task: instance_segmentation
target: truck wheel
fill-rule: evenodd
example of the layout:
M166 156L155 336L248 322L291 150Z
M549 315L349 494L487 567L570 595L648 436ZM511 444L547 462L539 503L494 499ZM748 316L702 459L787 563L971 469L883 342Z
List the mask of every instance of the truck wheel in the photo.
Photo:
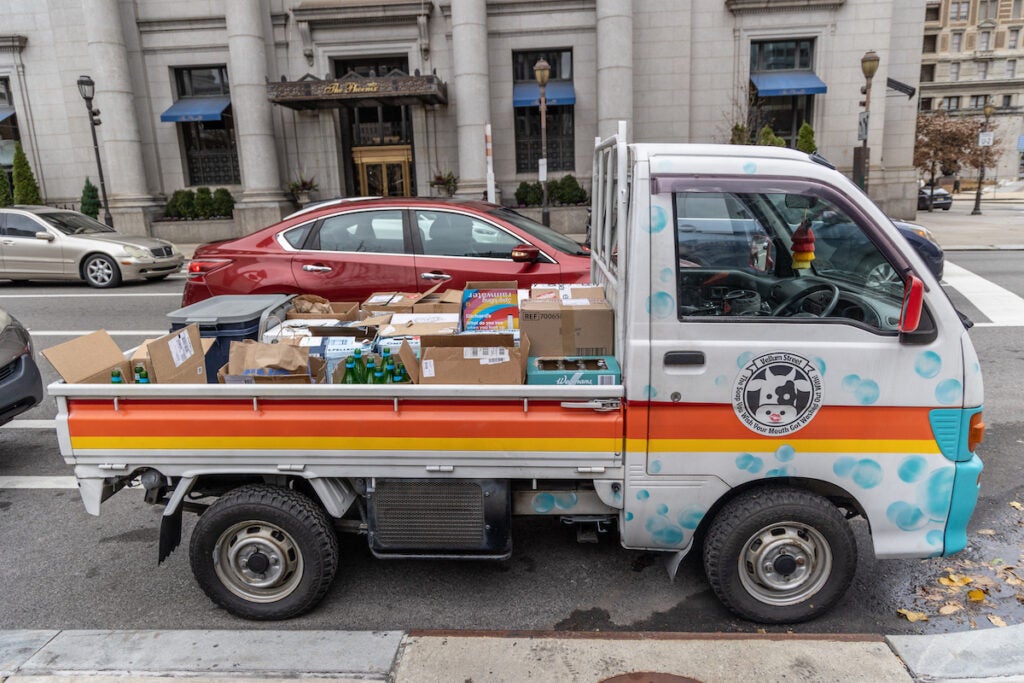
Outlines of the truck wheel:
M731 501L715 516L704 543L704 565L708 581L719 599L727 608L743 618L762 623L794 623L809 620L826 612L843 596L854 576L857 558L856 541L849 525L836 507L818 495L792 488L763 488L743 494Z
M324 511L305 496L297 492L271 485L251 485L238 488L223 496L200 516L192 535L190 546L190 563L197 581L210 598L233 615L255 620L279 620L299 615L313 608L326 594L335 576L338 560L338 543L332 527Z

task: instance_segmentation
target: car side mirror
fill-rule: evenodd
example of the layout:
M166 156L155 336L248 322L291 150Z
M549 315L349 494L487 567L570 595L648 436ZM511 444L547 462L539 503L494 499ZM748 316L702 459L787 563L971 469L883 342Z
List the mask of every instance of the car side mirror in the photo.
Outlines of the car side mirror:
M922 281L912 274L906 281L903 301L899 323L899 331L903 334L914 333L918 328L922 316L924 293L924 285Z
M511 255L512 262L523 263L534 263L540 258L540 250L534 246L526 244L519 244L512 248Z
M41 240L51 242L55 240L55 236L50 233L45 231L35 232L35 238Z

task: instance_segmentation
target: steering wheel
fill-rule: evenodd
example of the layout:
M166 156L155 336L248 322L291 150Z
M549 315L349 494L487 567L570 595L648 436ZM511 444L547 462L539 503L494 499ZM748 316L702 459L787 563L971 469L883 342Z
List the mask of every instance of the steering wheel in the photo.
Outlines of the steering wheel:
M835 308L839 300L840 295L840 291L837 286L831 283L818 283L813 284L798 292L790 296L773 308L771 314L775 316L783 315L787 310L791 309L795 312L801 308L796 304L801 304L807 299L820 292L831 291L831 298L823 311L816 316L823 318L828 316Z

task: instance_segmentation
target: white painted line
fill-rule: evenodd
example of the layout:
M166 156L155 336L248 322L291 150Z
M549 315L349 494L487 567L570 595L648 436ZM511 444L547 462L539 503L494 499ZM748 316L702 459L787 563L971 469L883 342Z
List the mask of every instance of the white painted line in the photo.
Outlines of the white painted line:
M0 426L0 429L55 429L56 420L51 419L16 419L4 425Z
M115 293L91 294L0 294L0 299L49 298L67 299L70 298L90 298L94 299L99 298L122 297L156 297L160 296L181 298L182 294L178 292L131 293Z
M97 330L70 330L42 331L29 328L32 337L51 336L84 336ZM161 330L141 330L113 331L107 330L107 333L112 336L142 336L149 337L166 335L169 331L165 329Z
M72 476L0 476L0 489L78 489L76 477Z
M1024 323L1020 323L1009 325L1000 323L984 322L976 322L972 327L972 329L976 327L978 328L1001 327L1020 327L1024 326Z
M944 273L944 280L966 298L991 321L991 326L1024 326L1024 299L1010 291L963 268L947 261Z

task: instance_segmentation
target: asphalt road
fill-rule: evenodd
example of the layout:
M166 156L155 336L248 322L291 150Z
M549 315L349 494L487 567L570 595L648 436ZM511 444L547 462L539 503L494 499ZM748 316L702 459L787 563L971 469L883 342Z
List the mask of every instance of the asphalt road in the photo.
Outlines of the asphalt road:
M193 581L188 563L187 540L193 521L186 516L185 542L162 567L155 564L160 509L144 504L140 491L123 491L104 504L100 518L87 515L75 489L0 489L0 576L4 577L0 629L254 628L383 630L390 629L593 630L705 632L754 632L760 627L734 618L719 605L705 583L697 554L687 558L673 584L659 555L623 550L612 532L595 544L576 544L574 530L551 519L515 521L513 558L502 563L375 560L359 538L343 538L341 572L326 600L311 614L284 623L262 624L240 621L214 606ZM1024 423L1020 385L1024 372L1021 326L993 323L1001 314L982 294L969 299L955 289L946 289L959 308L981 324L972 331L986 377L988 438L981 452L986 463L981 500L971 524L970 549L953 558L875 561L864 523L856 524L861 560L853 587L839 608L810 624L766 629L770 632L915 634L991 627L990 614L1011 624L1024 622L1024 611L1007 567L1024 562L1024 514L1009 503L1024 500ZM0 303L32 330L39 349L102 326L113 333L122 349L168 329L164 314L178 307L182 279L99 292L77 284L17 286L0 282ZM33 420L53 419L55 408L49 399L0 432L0 476L68 476L71 470L61 460L52 428L27 428ZM1020 252L951 252L948 261L1024 298L1024 277L1019 268ZM968 576L988 592L983 602L970 603L959 590L955 596L938 579L952 573ZM899 608L930 613L930 621L911 623L896 614ZM959 611L942 617L937 611L943 604L961 604ZM44 380L54 380L53 370L43 361Z

